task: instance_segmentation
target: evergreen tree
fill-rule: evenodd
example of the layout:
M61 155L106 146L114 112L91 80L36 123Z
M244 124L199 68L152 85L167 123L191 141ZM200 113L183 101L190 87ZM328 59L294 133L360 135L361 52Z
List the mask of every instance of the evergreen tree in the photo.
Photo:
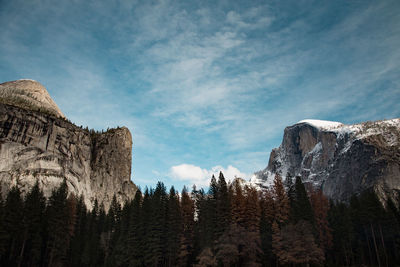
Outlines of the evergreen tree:
M70 218L71 214L70 208L73 206L67 201L68 189L65 178L59 187L59 188L53 191L49 199L49 203L47 207L46 214L48 225L48 238L46 246L46 259L47 265L52 266L63 265L66 257L69 244L73 231L73 226L74 220Z
M135 197L133 201L132 208L132 212L130 220L130 226L128 234L128 242L129 262L129 266L143 266L143 249L141 246L141 241L143 238L143 233L144 227L142 223L143 219L142 210L142 199L143 201L141 190L136 190Z
M178 261L178 257L180 248L180 243L182 236L183 227L181 209L179 201L179 197L175 190L173 186L172 186L169 193L168 200L166 226L166 256L165 254L166 260L166 266L176 266Z
M23 234L24 232L20 230L23 229L23 201L21 197L21 193L19 189L15 185L9 192L6 199L4 207L4 225L3 223L4 231L4 239L2 242L4 245L5 251L2 257L2 265L7 266L12 266L16 265L19 257L22 245L23 239Z
M217 266L217 261L215 256L211 248L210 247L205 247L197 258L198 263L193 266L197 267L213 267Z
M32 266L39 265L41 257L42 242L43 230L43 226L44 214L46 206L46 200L39 186L37 181L28 194L26 195L24 203L23 234L23 241L19 257L19 266L25 266L27 265Z
M86 206L84 202L83 196L81 196L78 201L76 205L75 224L74 233L72 238L69 252L68 261L70 266L83 266L82 257L82 251L84 250L87 237L87 211Z
M274 252L277 256L280 264L316 264L318 265L324 262L324 252L316 245L313 233L313 228L310 222L301 220L294 224L289 224L285 226L279 231L277 225L274 221L273 229L274 233Z
M353 233L353 227L350 212L350 208L346 204L342 203L335 204L332 202L328 211L328 216L329 226L332 230L332 247L329 254L328 253L329 260L338 266L350 266L352 262L353 257L352 246L354 234Z
M182 230L182 234L180 242L179 266L191 266L191 256L193 255L194 249L194 211L195 209L193 199L189 196L186 186L182 190L181 204L182 224L183 228Z
M289 212L290 208L289 199L285 191L284 184L283 186L282 178L277 174L276 173L274 180L274 182L272 188L272 196L274 200L274 218L277 222L279 226L282 226L288 221L289 217Z
M158 182L151 199L151 219L149 223L149 237L147 245L149 252L145 258L145 265L157 266L158 265L166 265L165 253L166 255L166 222L167 202L167 198L166 189L163 183Z
M226 181L222 172L220 172L217 187L218 188L216 202L217 202L216 211L217 222L215 230L216 230L216 236L218 237L223 234L228 227L229 227L230 221L231 210L230 203L230 198Z
M313 210L315 216L315 220L317 233L317 244L324 252L332 246L332 239L331 230L329 226L328 219L329 202L327 198L323 194L321 190L311 191L310 199Z
M301 180L301 179L298 175L296 178L295 185L295 189L293 194L294 198L292 199L291 200L291 221L295 224L301 220L307 221L310 222L313 227L314 227L314 216L310 201L304 185Z
M143 237L141 240L140 248L141 247L143 251L143 264L144 266L149 265L151 265L151 262L148 262L151 260L152 254L151 242L153 242L152 234L151 231L154 218L152 218L153 214L152 213L152 196L153 192L146 188L144 194L141 211L142 215L141 219L143 228L142 235L143 233Z

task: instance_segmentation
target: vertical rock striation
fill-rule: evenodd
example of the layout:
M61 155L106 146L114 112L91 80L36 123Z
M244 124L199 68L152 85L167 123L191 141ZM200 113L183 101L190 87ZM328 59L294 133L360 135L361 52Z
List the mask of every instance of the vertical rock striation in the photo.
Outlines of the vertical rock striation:
M128 129L124 127L110 130L104 133L92 133L67 121L61 112L57 112L55 103L51 101L46 102L25 101L23 106L18 104L12 105L12 99L20 99L19 95L29 95L31 91L25 92L24 87L27 83L29 88L45 88L36 82L23 80L20 85L18 81L10 83L18 89L15 96L8 92L6 101L0 101L0 182L4 195L10 187L17 185L25 193L38 181L46 196L50 195L53 189L58 187L65 177L70 192L78 196L82 195L87 206L91 209L96 198L107 210L114 194L122 205L127 200L133 198L137 188L130 179L132 152L132 138ZM0 84L0 93L4 88L4 84L9 88L9 83ZM43 99L39 94L35 99Z
M354 194L358 194L365 190L375 190L383 201L389 196L395 198L400 193L400 119L393 119L384 121L368 122L352 125L346 125L335 122L308 120L302 121L285 129L282 143L279 148L275 148L271 153L268 165L264 170L256 173L252 178L252 182L260 186L267 186L271 184L276 173L285 178L288 174L292 177L301 176L304 182L321 189L329 197L334 200L347 201Z

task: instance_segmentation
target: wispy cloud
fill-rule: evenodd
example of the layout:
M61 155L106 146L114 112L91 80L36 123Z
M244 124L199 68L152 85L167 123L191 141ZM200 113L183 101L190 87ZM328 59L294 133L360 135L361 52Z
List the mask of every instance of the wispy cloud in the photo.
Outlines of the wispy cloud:
M43 0L29 1L17 0L1 4L0 15L0 47L0 77L2 81L20 78L32 78L42 82L65 114L75 123L99 129L125 124L131 129L134 139L134 181L149 180L163 173L169 173L172 166L181 166L186 162L193 162L191 171L200 173L213 171L195 166L234 166L246 173L256 171L262 163L267 164L269 150L280 143L284 127L305 118L328 119L347 123L400 116L400 6L397 0L383 2L367 1L350 4L342 0L320 3L305 1L289 4L271 1L266 4L210 3L195 1L173 1L165 0L154 2L126 1L83 1L79 2L59 1L55 5Z

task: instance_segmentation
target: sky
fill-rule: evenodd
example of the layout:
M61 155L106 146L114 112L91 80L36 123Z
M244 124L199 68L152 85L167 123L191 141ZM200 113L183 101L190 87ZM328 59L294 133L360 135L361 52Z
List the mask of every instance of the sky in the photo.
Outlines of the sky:
M183 185L203 187L207 186L212 174L223 171L228 181L236 176L249 179L253 173L266 167L271 149L280 145L285 127L304 119L315 119L339 121L345 124L400 117L400 1L337 0L333 1L233 1L202 1L66 0L0 0L0 83L24 78L37 80L44 85L67 118L76 124L98 130L121 126L129 127L133 137L132 180L142 188L155 185L158 180L181 189Z

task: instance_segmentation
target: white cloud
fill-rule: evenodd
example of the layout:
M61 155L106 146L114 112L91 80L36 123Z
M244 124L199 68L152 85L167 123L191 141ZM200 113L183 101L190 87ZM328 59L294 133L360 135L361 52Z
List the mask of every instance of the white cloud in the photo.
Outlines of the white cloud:
M220 172L222 172L227 182L232 180L236 177L240 177L245 179L249 178L250 175L243 173L234 166L230 165L226 168L219 166L214 166L209 170L200 168L201 167L190 164L179 164L181 165L172 166L170 169L170 175L173 179L186 182L186 181L191 184L195 184L197 186L208 186L213 174L217 179Z

